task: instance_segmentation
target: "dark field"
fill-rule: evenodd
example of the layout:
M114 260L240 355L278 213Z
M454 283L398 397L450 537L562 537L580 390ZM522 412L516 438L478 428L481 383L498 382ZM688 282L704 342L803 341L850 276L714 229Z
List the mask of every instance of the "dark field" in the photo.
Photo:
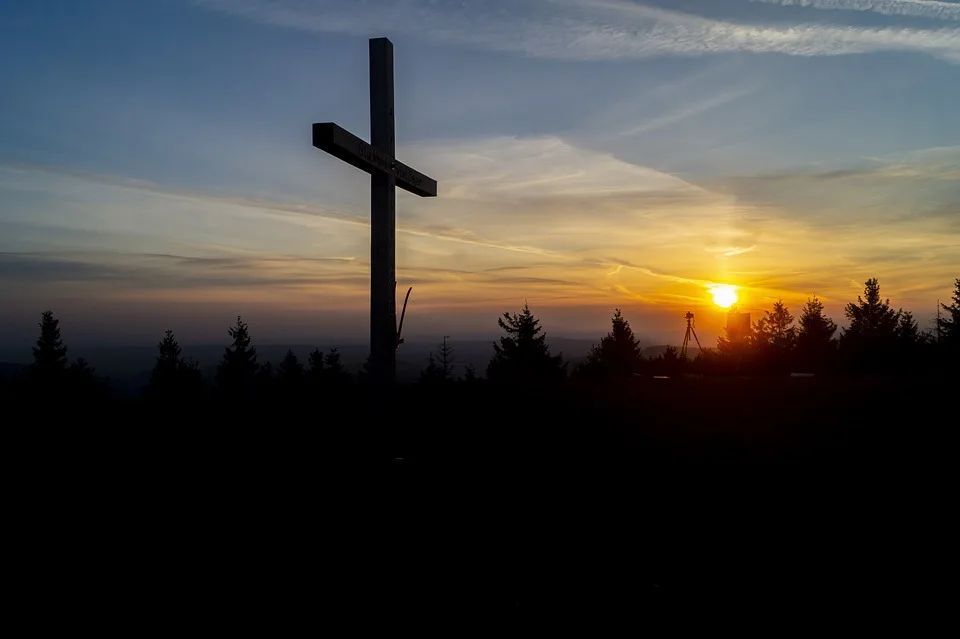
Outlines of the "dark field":
M7 430L16 524L33 563L25 578L29 588L74 593L78 616L108 605L146 616L167 609L164 624L193 610L247 612L273 630L301 618L331 614L356 619L503 621L664 612L667 602L766 601L814 615L831 601L843 610L878 610L911 616L918 605L937 610L952 592L943 582L955 566L953 525L956 380L912 378L638 379L615 385L506 388L480 384L406 387L379 404L363 389L288 406L205 407L158 414L135 402L111 405L97 414L61 422L12 424ZM75 575L61 584L44 580L45 565Z

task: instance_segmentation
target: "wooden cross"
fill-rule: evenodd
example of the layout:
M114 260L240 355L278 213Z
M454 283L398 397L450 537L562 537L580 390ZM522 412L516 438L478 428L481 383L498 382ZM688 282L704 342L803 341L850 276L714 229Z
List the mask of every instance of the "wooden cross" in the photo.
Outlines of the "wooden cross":
M313 145L318 148L358 168L371 174L371 282L370 305L370 372L375 382L390 384L395 380L396 350L398 343L396 316L395 223L396 219L395 186L422 197L436 197L437 182L395 159L394 78L393 45L388 38L376 38L369 41L370 95L370 130L371 140L369 144L334 123L313 123Z

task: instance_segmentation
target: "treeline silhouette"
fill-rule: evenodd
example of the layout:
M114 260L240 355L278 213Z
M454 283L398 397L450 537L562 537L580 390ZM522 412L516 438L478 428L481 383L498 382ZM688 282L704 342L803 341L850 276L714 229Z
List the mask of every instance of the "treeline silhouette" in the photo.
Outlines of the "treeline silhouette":
M752 609L761 594L834 595L847 606L851 592L900 610L909 595L927 605L944 590L925 567L941 564L954 544L949 523L952 461L957 364L960 360L960 278L933 334L881 297L876 279L844 311L850 326L841 331L814 297L795 313L779 301L743 334L727 334L707 353L684 361L675 350L645 360L628 321L617 309L608 332L576 367L552 351L540 321L527 306L497 319L502 332L484 372L458 365L453 347L443 339L416 382L383 394L345 370L336 349L314 350L304 362L290 352L275 366L261 360L242 316L228 330L230 340L211 379L205 379L169 330L158 342L156 361L142 398L110 401L109 389L86 362L70 360L54 314L43 313L32 366L3 386L11 454L17 460L15 496L25 502L14 521L44 550L31 555L31 576L74 575L70 593L90 592L87 575L111 575L125 590L112 599L134 610L152 597L191 596L208 607L211 594L257 608L272 602L314 611L318 582L330 607L360 619L374 607L392 620L413 614L508 620L519 614L561 615L574 609L616 614L674 595L715 599L746 592ZM147 590L126 587L133 572L145 576ZM816 377L794 379L791 372L814 372Z
M611 329L575 368L559 354L552 354L542 324L526 304L518 313L505 312L497 321L503 335L493 346L493 355L486 368L484 381L471 366L457 367L454 349L445 337L436 354L431 353L418 381L424 385L475 384L544 385L622 379L648 375L727 375L780 376L792 373L840 375L880 374L925 375L957 373L960 345L960 279L956 279L952 302L944 305L933 331L922 331L911 312L893 308L881 295L878 279L867 280L863 294L844 308L848 326L843 330L825 313L823 304L817 297L809 298L797 317L779 300L745 331L730 326L715 347L696 353L693 359L682 358L676 347L668 347L660 357L646 359L629 323L618 308L612 316ZM337 348L312 351L304 363L290 350L277 365L260 361L247 324L240 315L227 332L230 339L211 381L203 377L199 362L185 357L172 329L158 343L155 363L141 398L155 405L185 404L209 400L231 403L265 400L273 402L341 396L367 383L366 366L355 376L346 371ZM57 319L50 310L42 314L32 363L22 374L2 383L15 396L32 395L67 398L72 402L91 403L110 398L108 382L98 377L94 368L83 357L70 362Z

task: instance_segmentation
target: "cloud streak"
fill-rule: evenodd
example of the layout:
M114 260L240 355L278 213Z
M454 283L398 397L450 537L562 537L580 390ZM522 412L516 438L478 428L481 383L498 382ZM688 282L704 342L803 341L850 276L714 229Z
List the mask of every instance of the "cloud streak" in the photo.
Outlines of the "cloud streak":
M666 113L627 129L620 134L626 136L636 135L659 129L673 125L695 116L700 115L749 95L756 90L752 87L736 88L708 98L670 113Z
M516 138L498 136L421 144L413 151L443 160L445 191L441 199L405 199L399 212L398 271L401 285L416 285L419 308L501 308L530 298L532 303L584 309L610 308L625 301L707 312L706 286L736 284L749 308L766 307L768 297L802 302L809 293L844 298L848 281L880 275L892 293L916 291L930 281L952 282L957 261L956 192L957 147L926 149L866 160L858 165L819 167L819 171L722 178L699 185L552 137ZM0 192L11 205L0 212L0 282L20 306L61 295L82 295L83 299L157 304L158 300L242 305L253 299L277 309L362 309L368 300L368 224L365 212L279 200L230 197L45 167L0 165ZM137 242L117 233L146 233Z
M842 10L866 12L873 12L885 15L907 16L947 20L960 20L960 3L954 3L931 0L752 0L750 1L787 6L797 6L828 10Z
M666 55L693 56L731 52L772 53L800 56L830 56L887 51L911 51L960 64L960 29L865 28L807 24L784 27L723 21L616 0L542 0L521 5L499 1L472 3L439 0L427 3L409 1L357 3L353 0L195 0L199 5L274 25L319 32L340 32L364 35L387 31L423 37L444 44L464 45L538 57L574 60L608 60L635 59Z

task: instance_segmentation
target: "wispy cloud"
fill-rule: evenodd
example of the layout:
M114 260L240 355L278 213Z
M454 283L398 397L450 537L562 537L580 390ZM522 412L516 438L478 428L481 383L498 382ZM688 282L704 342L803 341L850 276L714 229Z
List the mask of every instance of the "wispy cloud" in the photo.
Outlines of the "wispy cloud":
M764 306L770 296L801 302L811 293L843 299L847 280L881 275L890 295L909 308L899 291L918 291L930 281L952 282L959 258L955 218L960 196L949 177L957 170L957 148L928 149L868 160L864 166L822 168L815 172L726 179L699 185L552 137L520 138L496 137L441 141L410 148L410 156L432 156L444 165L443 198L398 201L398 278L403 285L416 285L419 308L499 308L528 298L566 308L609 308L627 300L707 313L706 287L724 283L738 285L745 305ZM265 198L228 197L115 178L23 165L0 167L0 239L0 281L12 300L56 299L54 294L82 295L84 300L218 302L238 305L251 298L277 309L319 307L362 309L367 303L369 234L366 212Z
M476 47L540 57L581 60L615 60L667 55L697 55L732 52L775 53L803 56L826 56L887 51L910 51L922 53L960 64L960 29L865 28L807 24L784 27L723 21L617 0L542 0L522 4L493 0L481 3L440 0L424 3L411 0L358 2L345 0L196 0L200 5L271 24L319 32L342 32L363 35L385 32L415 35L437 42Z
M723 257L732 257L745 254L750 252L756 249L756 245L750 245L752 246L742 247L722 248L717 252L720 252Z
M887 15L911 16L947 20L960 20L960 3L931 0L752 0L750 1L787 6L798 6L829 10L845 10L877 13Z
M445 168L440 195L446 198L469 199L488 198L529 199L551 197L606 197L624 194L656 193L694 194L703 191L677 177L656 170L622 161L610 154L581 148L555 136L523 137L496 136L473 140L454 140L415 146L406 151L415 163L427 158Z

